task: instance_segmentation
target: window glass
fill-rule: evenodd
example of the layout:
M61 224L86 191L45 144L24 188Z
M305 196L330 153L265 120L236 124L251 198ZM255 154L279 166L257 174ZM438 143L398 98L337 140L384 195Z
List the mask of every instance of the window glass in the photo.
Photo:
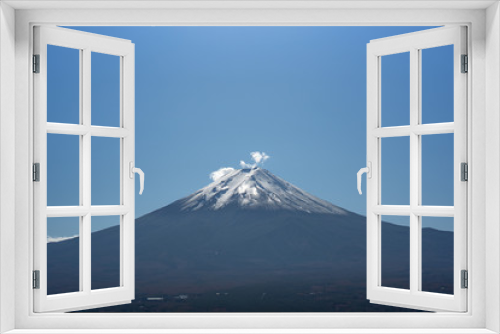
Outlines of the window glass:
M381 57L381 121L383 127L409 125L410 123L410 55L408 51L403 53L383 56Z
M382 194L381 196L383 205L410 205L410 142L409 137L391 137L381 139L381 174Z
M91 239L91 260L92 268L91 289L97 289L120 287L120 222L121 216L91 216L91 228L92 232Z
M381 233L382 237L381 242L381 286L403 289L410 289L410 283L410 216L381 216Z
M443 46L421 50L421 64L422 68L421 72L422 102L422 124L432 123L449 122L454 122L454 63L453 58L454 48L452 44L447 46Z
M47 45L47 122L79 124L80 120L80 50L51 45Z
M79 154L79 145L80 141L79 136L56 134L47 134L47 206L75 206L80 204L80 187L79 183L80 177Z
M92 205L119 205L121 201L120 196L120 179L121 173L120 168L121 146L120 144L121 138L92 137L91 141L92 149L92 155L91 159L92 169Z
M91 106L92 110L91 117L91 121L92 125L105 126L120 127L120 88L120 57L112 55L102 54L103 53L92 52L91 56L92 62L91 81L92 79L91 94L92 98Z
M438 134L434 135L425 135L421 137L422 177L422 205L450 206L454 206L454 134Z
M421 217L422 263L422 291L449 294L453 294L454 262L454 219L450 217Z
M80 217L52 217L47 219L47 293L48 295L80 291L79 269L80 263L80 244L79 235Z

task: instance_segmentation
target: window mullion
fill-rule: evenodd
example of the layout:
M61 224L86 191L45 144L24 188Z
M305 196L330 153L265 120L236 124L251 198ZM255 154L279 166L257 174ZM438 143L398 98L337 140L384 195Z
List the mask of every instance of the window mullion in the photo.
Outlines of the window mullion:
M84 269L84 237L83 239L84 231L84 216L80 216L79 219L79 291L84 291L84 281L83 277ZM83 158L84 146L83 136L79 134L79 204L82 208L84 205L84 182L83 174L84 170L83 165ZM83 50L79 50L79 127L83 124L83 78L83 60L84 62ZM47 125L49 128L50 124Z
M419 195L420 197L420 142L420 137L414 131L419 123L419 93L420 89L419 70L419 49L410 49L410 127L412 130L410 134L410 206L411 210L410 217L410 291L413 293L418 292L420 284L420 262L421 262L419 221L420 219L413 210L420 204Z
M81 268L80 273L80 278L84 292L90 293L91 287L91 216L89 211L82 217L80 245ZM91 127L91 52L88 48L83 50L82 73L81 78L82 120L83 126ZM84 207L91 208L91 135L88 131L85 135L81 136L82 140L81 158L80 162L82 172L81 176L82 192L82 203Z
M124 239L125 235L124 217L122 214L120 217L120 260L120 286L123 287L125 282L125 268L126 264L124 255L126 250L125 245ZM122 137L120 140L120 205L124 205L129 203L125 203L124 196L125 179L126 174L125 167L128 164L123 160L125 159L124 148L124 143L125 141ZM120 128L123 129L125 128L124 124L125 120L124 113L124 105L123 100L124 96L123 91L124 87L123 83L124 73L124 58L122 55L120 58Z

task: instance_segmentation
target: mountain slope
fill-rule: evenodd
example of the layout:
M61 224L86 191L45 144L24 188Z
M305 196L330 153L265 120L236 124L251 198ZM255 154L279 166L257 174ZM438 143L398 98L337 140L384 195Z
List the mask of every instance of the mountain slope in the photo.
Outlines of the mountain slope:
M216 210L237 206L238 209L271 210L285 210L298 212L317 213L346 214L345 210L306 192L264 169L256 168L235 170L227 174L191 195L173 203L173 206L179 207L181 211Z

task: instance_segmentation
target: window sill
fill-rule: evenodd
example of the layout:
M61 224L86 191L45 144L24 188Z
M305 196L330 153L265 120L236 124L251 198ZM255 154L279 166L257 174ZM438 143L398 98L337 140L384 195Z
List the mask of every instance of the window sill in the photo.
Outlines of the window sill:
M146 330L129 329L127 330L113 329L109 330L95 329L34 329L12 330L5 333L6 334L86 334L177 334L255 334L300 334L304 333L311 334L400 334L490 334L495 332L485 329L389 329L309 329L305 328L303 329L202 329L168 329Z

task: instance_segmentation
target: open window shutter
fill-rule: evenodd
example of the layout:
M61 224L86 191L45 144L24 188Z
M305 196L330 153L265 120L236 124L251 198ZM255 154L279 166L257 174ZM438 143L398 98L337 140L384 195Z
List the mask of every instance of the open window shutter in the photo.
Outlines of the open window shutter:
M455 26L438 28L371 41L367 46L367 165L371 174L367 181L367 298L373 303L423 310L463 312L467 310L467 290L463 285L467 267L467 182L461 178L462 163L467 163L467 120L466 116L467 104L467 63L466 27ZM422 124L422 51L426 49L453 45L453 107L454 121L446 123ZM449 294L423 291L422 286L422 217L454 217L453 245L453 293ZM453 166L454 206L430 206L422 205L422 140L422 136L426 135L454 133ZM382 84L382 56L409 52L410 86L409 125L386 127L382 126L382 104L381 100ZM382 257L382 232L383 220L382 216L406 216L409 220L409 289L384 286L382 279L383 260L390 261ZM409 137L410 185L410 205L391 205L381 200L384 181L381 176L382 160L382 139L390 137Z
M126 40L61 28L40 26L34 28L33 86L34 94L34 173L34 184L34 265L33 272L34 312L63 312L129 303L134 299L134 209L135 205L134 160L134 44ZM55 123L47 121L47 67L48 45L70 49L74 52L79 52L79 114L80 119L78 124ZM79 154L79 205L71 206L47 206L47 167L47 140L48 134L64 134L79 140L79 146L74 154ZM68 293L49 293L47 280L48 252L47 220L55 217L62 217L79 221L79 237L74 240L76 251L75 263L69 263L78 274L76 289ZM95 126L91 122L91 70L93 53L118 56L120 67L120 104L120 125L115 127ZM92 286L92 232L91 227L92 219L100 216L117 216L121 219L116 231L119 236L119 282L115 287L98 289ZM120 180L120 205L92 205L91 196L91 166L92 138L117 138L119 142L120 169L117 173ZM66 157L60 156L61 162Z

